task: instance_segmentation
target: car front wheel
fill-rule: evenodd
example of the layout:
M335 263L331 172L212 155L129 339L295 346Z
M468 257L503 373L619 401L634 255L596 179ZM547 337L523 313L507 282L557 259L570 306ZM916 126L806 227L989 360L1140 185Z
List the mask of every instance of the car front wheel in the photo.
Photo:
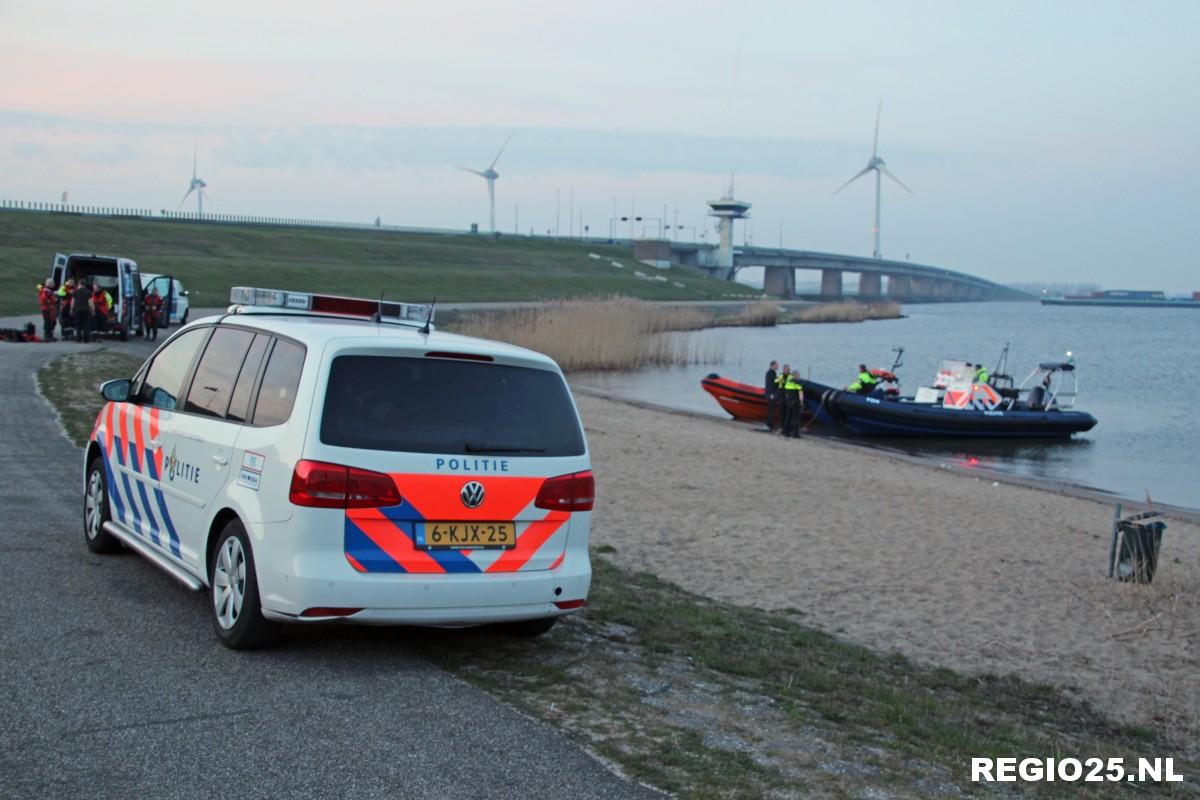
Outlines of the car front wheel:
M112 553L121 550L120 540L103 529L103 524L111 519L110 515L103 459L96 457L89 463L85 485L84 512L84 529L86 546L94 553Z
M253 649L269 646L277 640L280 626L266 619L262 615L252 552L247 534L240 521L234 520L226 525L219 536L210 564L210 606L215 633L224 645L234 650Z

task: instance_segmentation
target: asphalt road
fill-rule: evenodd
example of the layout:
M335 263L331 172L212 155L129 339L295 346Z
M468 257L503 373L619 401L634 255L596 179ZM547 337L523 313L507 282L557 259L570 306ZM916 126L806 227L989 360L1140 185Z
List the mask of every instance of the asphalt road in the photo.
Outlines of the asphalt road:
M34 390L33 372L55 355L79 344L0 344L0 653L0 797L7 798L385 798L647 798L660 796L617 777L555 731L517 713L432 665L419 653L421 637L410 630L348 627L301 628L276 649L238 654L219 646L210 628L205 595L190 593L137 555L93 556L83 543L81 453L62 436L49 406Z

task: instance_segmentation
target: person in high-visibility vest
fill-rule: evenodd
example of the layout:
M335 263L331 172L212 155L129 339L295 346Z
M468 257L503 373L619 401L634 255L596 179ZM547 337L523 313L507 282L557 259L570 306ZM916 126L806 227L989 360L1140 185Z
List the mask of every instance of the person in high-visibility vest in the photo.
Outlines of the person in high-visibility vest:
M61 330L61 337L64 341L70 339L73 327L73 311L72 306L75 287L75 280L69 277L58 290L59 310L59 322Z
M990 377L989 371L985 365L978 364L972 381L976 384L988 384Z
M48 279L45 284L38 286L39 305L43 321L43 340L49 342L54 340L54 330L57 324L58 298L55 289L55 283L53 279Z
M778 399L777 401L778 426L781 432L786 422L786 401L784 388L788 374L790 374L791 368L789 364L784 364L782 370L777 373L774 382Z
M98 283L93 283L93 290L91 300L91 307L95 331L102 334L107 330L108 316L113 304L111 294L100 287Z
M795 438L799 436L800 423L803 410L803 389L799 380L798 371L794 370L786 374L784 389L785 420L783 432L783 436Z
M847 386L848 391L864 394L869 394L876 388L878 381L870 372L863 363L858 366L858 375L854 382Z

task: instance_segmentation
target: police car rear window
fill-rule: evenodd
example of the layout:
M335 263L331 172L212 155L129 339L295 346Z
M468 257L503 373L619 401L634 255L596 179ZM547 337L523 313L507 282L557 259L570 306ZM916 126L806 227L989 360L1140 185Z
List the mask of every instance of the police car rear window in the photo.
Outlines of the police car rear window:
M332 361L321 426L321 441L325 444L363 449L424 453L503 454L526 457L558 457L584 454L583 436L564 380L559 374L544 370L493 364L423 358L376 356L339 356Z

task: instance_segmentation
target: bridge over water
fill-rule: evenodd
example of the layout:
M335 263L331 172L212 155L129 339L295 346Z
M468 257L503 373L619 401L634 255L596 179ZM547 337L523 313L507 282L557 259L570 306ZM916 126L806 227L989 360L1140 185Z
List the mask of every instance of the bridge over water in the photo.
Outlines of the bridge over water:
M733 248L733 267L722 266L718 246L683 242L637 241L634 248L638 258L688 264L708 271L718 278L730 280L737 270L751 266L764 268L764 290L787 299L796 297L796 270L818 271L822 277L820 294L803 296L833 301L844 296L843 275L848 272L858 274L858 297L864 299L891 299L908 302L937 302L1029 299L1024 293L967 273L924 264L858 256L787 249L750 246Z

